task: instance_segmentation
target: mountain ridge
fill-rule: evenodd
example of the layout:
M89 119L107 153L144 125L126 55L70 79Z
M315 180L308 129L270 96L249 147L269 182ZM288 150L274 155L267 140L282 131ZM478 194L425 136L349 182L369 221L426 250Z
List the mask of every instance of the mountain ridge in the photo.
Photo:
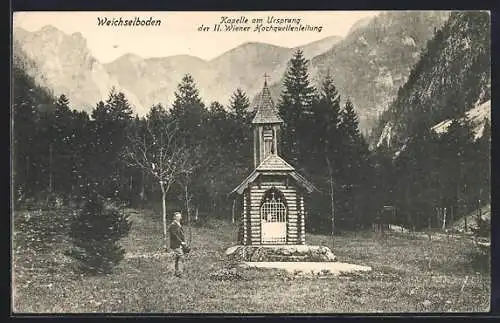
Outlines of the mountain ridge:
M89 111L98 101L106 98L110 89L114 87L124 92L139 115L144 115L152 105L160 103L168 107L172 104L177 85L185 74L192 74L199 88L201 97L208 103L216 100L224 105L228 104L231 95L237 87L242 88L250 98L261 89L262 77L266 73L278 79L285 70L287 62L296 46L291 48L260 42L246 42L219 55L208 61L193 55L183 54L161 57L142 57L134 53L126 53L107 63L100 63L87 47L86 39L78 32L69 35L48 24L36 31L31 32L19 27L14 27L14 37L20 49L27 52L27 56L37 62L38 68L28 71L40 85L50 87L56 95L65 93L76 107ZM330 36L299 46L313 54L328 49L342 38L336 36ZM75 64L72 69L65 62L70 55Z

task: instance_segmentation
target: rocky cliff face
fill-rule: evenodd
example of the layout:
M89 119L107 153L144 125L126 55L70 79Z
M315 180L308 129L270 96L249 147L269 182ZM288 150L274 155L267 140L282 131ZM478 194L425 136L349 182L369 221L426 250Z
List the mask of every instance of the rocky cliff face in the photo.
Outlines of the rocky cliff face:
M490 101L491 95L491 59L490 18L488 12L454 12L448 21L429 44L421 58L412 71L408 80L399 91L398 95L387 112L380 121L374 136L378 145L399 146L420 126L434 127L437 132L445 131L446 125L450 120L467 114L476 128L476 133L480 133L480 129L485 119L489 119L491 107Z
M50 89L55 95L66 94L71 100L73 108L90 111L99 100L104 100L113 86L124 92L138 112L144 109L134 94L122 87L113 76L109 74L101 63L94 58L88 49L86 39L79 33L68 35L53 27L47 26L36 32L32 33L18 28L14 31L15 51L22 51L26 57L33 62L26 71L40 85Z

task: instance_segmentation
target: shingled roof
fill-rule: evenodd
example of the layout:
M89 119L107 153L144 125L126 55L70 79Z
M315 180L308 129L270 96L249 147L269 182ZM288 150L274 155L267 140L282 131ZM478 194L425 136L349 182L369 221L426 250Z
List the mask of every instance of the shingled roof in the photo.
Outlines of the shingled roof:
M236 193L239 194L243 194L244 190L261 175L265 174L269 171L260 171L256 169L232 191L228 195L230 196ZM292 177L298 184L305 188L308 193L315 191L319 191L314 185L298 173L298 172L294 171L286 171L282 172L283 175Z
M297 172L295 171L294 167L289 164L276 154L272 154L262 161L260 165L239 185L228 195L231 195L235 193L242 194L245 188L247 188L249 184L255 181L261 174L278 173L287 176L291 176L297 183L303 187L310 193L313 191L319 191L314 185L302 176Z
M260 171L293 171L294 169L293 167L276 154L271 154L261 162L261 163L256 169Z
M256 108L257 110L254 118L252 122L254 124L261 124L266 123L264 124L275 123L283 123L283 121L279 115L278 111L275 107L268 87L265 79L264 85L260 99Z

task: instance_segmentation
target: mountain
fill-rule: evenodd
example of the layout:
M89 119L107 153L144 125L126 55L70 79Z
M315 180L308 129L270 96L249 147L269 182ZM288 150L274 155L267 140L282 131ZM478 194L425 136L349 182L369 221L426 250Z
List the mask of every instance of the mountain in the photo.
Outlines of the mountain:
M280 79L284 74L286 70L288 62L296 50L300 48L311 56L315 56L331 48L342 39L337 36L332 36L305 45L293 48L289 48L259 43L247 43L237 47L223 54L209 62L212 69L217 71L215 81L212 86L213 91L221 96L231 94L234 90L234 84L238 84L247 94L250 97L257 95L262 88L263 75L266 74L273 80ZM226 100L221 100L224 105Z
M146 110L153 105L160 103L164 104L173 101L175 88L180 79L187 73L191 73L197 82L203 82L208 78L203 76L208 73L203 73L208 69L207 62L199 58L187 55L182 55L163 58L153 58L145 59L139 56L132 54L126 54L112 62L104 65L107 72L115 77L119 83L137 95L142 106L146 107ZM200 93L205 94L202 87Z
M403 146L408 137L423 127L431 127L438 132L445 131L448 123L454 118L460 118L467 114L476 129L476 136L485 118L490 119L489 115L491 110L491 60L490 17L488 12L472 11L468 12L454 12L446 23L429 43L426 50L412 71L408 80L400 90L397 97L391 105L390 109L384 114L374 132L375 138L378 146L384 145L394 149Z
M104 66L110 74L116 76L120 84L131 90L138 95L143 105L148 106L159 102L169 105L173 102L176 87L183 75L187 73L191 73L199 87L201 96L207 104L211 101L218 101L224 105L228 104L231 95L238 86L252 98L261 88L263 76L266 72L273 79L279 79L283 74L295 48L289 48L255 42L247 42L228 51L209 61L205 61L196 57L184 55L161 58L143 59L135 55L126 55ZM333 36L301 46L309 55L316 55L334 46L341 38Z
M466 117L472 125L475 136L475 140L481 137L483 133L486 119L491 123L491 100L490 100L478 105L471 109L466 112ZM440 122L431 128L434 131L439 134L447 132L449 126L453 121L449 119Z
M353 33L354 31L360 28L364 27L370 23L372 19L371 17L365 17L367 18L363 18L354 23L349 30L348 33L349 34Z
M121 87L113 76L108 73L102 64L94 58L88 49L86 39L79 33L68 35L51 26L46 26L41 29L32 33L20 28L14 28L14 51L23 53L24 57L33 63L26 66L28 75L34 78L36 83L51 90L57 96L64 93L69 97L74 108L90 111L99 100L106 99L112 86L124 92L131 103L135 106L138 111L142 112L143 108L136 96L125 88Z
M418 60L421 52L425 47L428 40L432 38L434 31L442 26L449 16L449 12L437 11L411 11L405 12L396 11L382 13L373 18L363 20L354 25L346 36L329 50L316 56L306 56L310 61L310 80L318 87L325 75L329 72L343 99L349 97L354 104L360 118L360 127L363 132L367 131L373 124L378 115L387 108L397 94L398 88L404 84L413 66ZM270 89L275 99L279 98L282 89L282 79Z
M52 26L47 26L36 32L30 32L16 27L13 34L16 50L24 52L34 63L27 71L40 85L52 90L57 95L64 93L70 98L73 107L89 111L98 101L106 98L112 86L123 91L139 115L145 114L152 105L159 103L170 106L174 99L174 94L181 79L186 73L192 74L198 86L200 93L206 104L216 100L225 105L229 102L231 94L239 87L251 97L257 93L262 86L264 72L274 79L280 79L285 70L287 62L295 49L255 42L245 43L226 52L210 61L206 61L194 56L182 55L167 57L145 58L132 54L126 54L109 63L102 64L92 56L85 39L80 33L68 35ZM342 38L336 36L332 36L301 46L303 50L313 56L328 50Z

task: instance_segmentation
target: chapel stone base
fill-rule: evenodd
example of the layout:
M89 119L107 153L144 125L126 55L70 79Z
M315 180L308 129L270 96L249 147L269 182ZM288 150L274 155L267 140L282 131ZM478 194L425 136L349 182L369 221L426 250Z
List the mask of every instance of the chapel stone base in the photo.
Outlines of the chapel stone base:
M227 249L225 253L229 260L243 262L335 262L337 261L336 257L329 248L325 246L307 245L237 245Z

